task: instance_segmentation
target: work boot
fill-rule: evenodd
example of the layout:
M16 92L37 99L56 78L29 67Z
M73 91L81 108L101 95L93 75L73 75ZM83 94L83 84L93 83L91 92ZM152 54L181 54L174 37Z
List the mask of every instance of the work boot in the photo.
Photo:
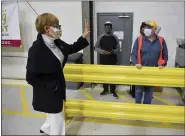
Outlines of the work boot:
M112 93L115 98L118 99L119 98L117 94L115 93L116 92Z
M111 93L117 100L119 98L115 91L111 91Z
M109 94L108 93L108 91L105 91L105 90L99 94L102 96Z

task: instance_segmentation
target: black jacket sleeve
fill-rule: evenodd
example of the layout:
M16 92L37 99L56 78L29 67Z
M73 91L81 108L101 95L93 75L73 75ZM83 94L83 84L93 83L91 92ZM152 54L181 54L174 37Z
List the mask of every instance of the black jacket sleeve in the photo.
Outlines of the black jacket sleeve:
M86 39L81 36L77 41L72 44L68 44L69 48L69 54L77 53L79 51L83 49L89 45L88 41L86 40L88 39Z

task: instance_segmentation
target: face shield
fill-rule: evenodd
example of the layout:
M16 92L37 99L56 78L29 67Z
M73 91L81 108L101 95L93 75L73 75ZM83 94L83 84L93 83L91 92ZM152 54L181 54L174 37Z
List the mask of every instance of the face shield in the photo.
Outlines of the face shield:
M161 29L160 25L159 27L158 25L157 28L155 32L156 35L158 35Z

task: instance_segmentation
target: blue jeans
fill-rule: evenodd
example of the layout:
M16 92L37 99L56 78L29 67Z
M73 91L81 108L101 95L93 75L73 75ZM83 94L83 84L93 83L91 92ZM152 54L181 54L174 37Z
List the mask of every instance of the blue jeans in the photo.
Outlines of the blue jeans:
M141 103L143 96L143 91L144 93L144 99L143 104L151 104L152 100L152 98L153 92L155 88L151 86L137 86L136 84L135 89L135 101L137 104L141 104Z

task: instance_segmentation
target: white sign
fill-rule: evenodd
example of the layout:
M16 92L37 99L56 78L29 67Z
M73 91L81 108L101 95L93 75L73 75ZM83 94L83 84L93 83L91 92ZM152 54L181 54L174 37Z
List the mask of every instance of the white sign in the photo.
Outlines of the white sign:
M18 3L3 3L2 1L2 38L1 43L2 41L1 45L5 47L9 46L16 47L20 47L21 45L20 29L19 24L18 6Z
M119 40L123 40L124 38L124 31L114 31L113 34L116 35Z

